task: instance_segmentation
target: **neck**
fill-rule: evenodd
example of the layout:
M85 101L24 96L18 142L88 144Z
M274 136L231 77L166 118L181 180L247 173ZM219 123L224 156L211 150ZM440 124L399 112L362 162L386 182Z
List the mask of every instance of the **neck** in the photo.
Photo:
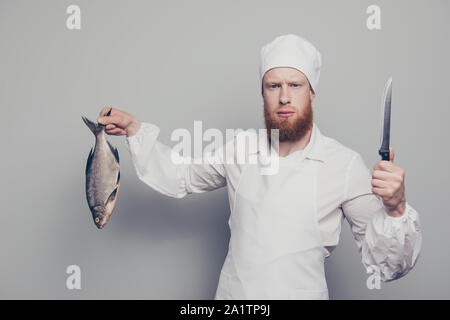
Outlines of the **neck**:
M284 141L279 143L279 156L281 157L285 157L292 153L296 151L305 149L309 142L312 134L312 127L302 138L296 141Z

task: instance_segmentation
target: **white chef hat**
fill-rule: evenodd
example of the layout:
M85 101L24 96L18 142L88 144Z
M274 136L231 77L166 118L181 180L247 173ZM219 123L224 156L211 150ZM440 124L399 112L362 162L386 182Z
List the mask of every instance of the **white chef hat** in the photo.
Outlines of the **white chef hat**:
M269 43L262 47L261 51L260 70L260 77L261 85L265 73L269 70L276 67L292 67L304 73L315 93L319 80L322 62L320 53L310 42L299 36L292 34L286 34L277 37Z

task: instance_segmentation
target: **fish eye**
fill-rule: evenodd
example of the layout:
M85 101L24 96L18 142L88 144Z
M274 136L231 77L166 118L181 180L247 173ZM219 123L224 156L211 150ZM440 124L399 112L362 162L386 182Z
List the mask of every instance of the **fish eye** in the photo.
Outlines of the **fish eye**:
M95 222L97 223L101 220L98 218L99 217L95 218Z

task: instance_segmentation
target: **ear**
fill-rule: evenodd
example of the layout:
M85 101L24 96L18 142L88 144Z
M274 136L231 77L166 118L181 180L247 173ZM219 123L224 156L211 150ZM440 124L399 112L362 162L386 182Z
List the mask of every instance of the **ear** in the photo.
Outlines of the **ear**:
M314 100L315 94L312 88L310 88L310 98L312 102L313 98Z

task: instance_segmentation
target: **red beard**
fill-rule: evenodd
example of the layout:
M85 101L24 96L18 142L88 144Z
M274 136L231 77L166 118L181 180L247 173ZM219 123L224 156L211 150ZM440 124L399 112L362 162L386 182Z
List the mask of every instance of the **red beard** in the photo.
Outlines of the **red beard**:
M284 118L280 118L276 113L270 114L265 106L264 109L264 116L266 128L268 131L268 136L270 139L270 129L279 129L279 142L290 141L297 141L304 137L311 129L313 125L313 112L312 107L310 99L303 111L302 115L297 113L294 117Z

